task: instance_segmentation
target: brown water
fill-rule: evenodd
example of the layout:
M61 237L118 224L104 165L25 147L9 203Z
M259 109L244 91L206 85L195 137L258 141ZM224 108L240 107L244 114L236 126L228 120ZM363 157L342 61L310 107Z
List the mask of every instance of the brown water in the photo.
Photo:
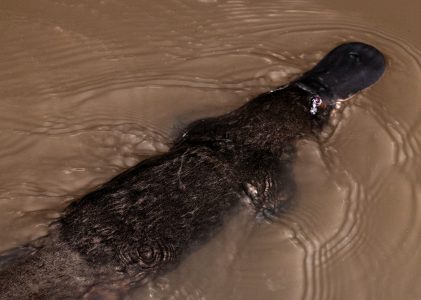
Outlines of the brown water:
M332 0L263 1L241 0L169 0L153 1L125 0L81 1L49 0L27 1L3 0L0 4L0 191L0 249L11 248L46 234L48 223L56 218L68 203L145 157L165 151L175 132L194 119L222 113L240 105L254 95L287 82L319 60L325 52L343 41L363 41L374 45L387 55L388 71L378 84L344 104L334 115L320 142L301 141L295 172L299 190L295 205L279 225L257 222L246 213L233 219L217 237L183 262L175 271L133 292L130 299L421 299L421 159L421 37L419 33L421 4L415 0L385 3L379 0L342 3Z

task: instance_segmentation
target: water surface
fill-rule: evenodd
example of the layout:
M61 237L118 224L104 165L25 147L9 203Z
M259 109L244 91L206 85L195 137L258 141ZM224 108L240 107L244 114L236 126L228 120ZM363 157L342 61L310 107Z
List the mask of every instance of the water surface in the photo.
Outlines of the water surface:
M129 299L421 299L421 233L421 213L419 205L421 190L421 39L416 29L421 25L416 13L421 7L415 0L386 4L380 1L362 1L342 4L331 0L263 1L241 0L185 0L139 1L130 0L74 1L56 0L22 1L3 0L0 4L0 142L0 250L11 248L46 234L49 225L69 203L130 166L149 156L166 151L174 135L193 120L230 111L263 91L284 84L312 66L331 48L344 41L360 41L376 45L388 58L388 71L375 86L341 105L319 140L304 140L299 143L299 155L295 170L298 192L295 205L280 223L272 224L257 221L246 212L234 218L217 237L190 256L174 271L131 293Z

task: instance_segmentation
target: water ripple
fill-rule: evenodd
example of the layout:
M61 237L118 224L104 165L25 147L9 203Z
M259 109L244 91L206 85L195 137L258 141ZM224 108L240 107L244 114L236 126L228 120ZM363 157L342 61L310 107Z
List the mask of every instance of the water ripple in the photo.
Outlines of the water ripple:
M47 0L34 4L23 5L7 0L0 5L0 25L3 29L0 53L1 140L0 165L5 171L0 188L0 205L7 215L2 222L3 227L17 224L13 234L1 233L5 244L12 245L40 235L36 229L27 230L29 224L43 228L71 200L125 168L150 155L166 151L174 132L193 119L226 111L258 93L289 81L315 63L333 46L344 41L357 40L374 44L387 55L388 70L380 82L337 110L330 125L323 134L319 144L307 140L301 144L296 174L300 189L296 205L280 224L260 225L248 230L247 238L242 239L242 229L233 227L210 247L224 253L224 260L205 248L173 274L163 278L153 287L149 286L150 298L197 299L250 299L258 297L269 299L351 299L350 291L359 291L353 296L360 299L399 298L414 290L421 275L414 267L421 259L416 253L421 225L419 216L421 131L420 106L421 51L397 35L354 16L346 16L307 1L236 1L214 0L149 2L104 0L74 3L62 0ZM200 262L214 260L220 264L204 268L203 282L196 278L203 266ZM222 246L234 235L242 246ZM389 282L396 282L401 288L389 289Z

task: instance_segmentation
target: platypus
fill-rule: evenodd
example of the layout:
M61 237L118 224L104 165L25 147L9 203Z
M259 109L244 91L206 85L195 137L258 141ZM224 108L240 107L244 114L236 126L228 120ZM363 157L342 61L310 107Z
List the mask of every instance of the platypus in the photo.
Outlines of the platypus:
M234 111L220 116L198 120L187 126L173 142L168 152L145 160L117 176L67 207L60 218L51 225L49 235L4 254L1 259L0 284L0 299L119 299L132 287L141 285L175 266L190 251L212 237L230 216L240 209L247 209L268 220L281 217L291 204L295 189L292 167L296 151L296 143L299 139L317 135L326 123L337 101L346 99L376 82L385 71L385 58L375 47L358 42L350 42L334 48L313 68L288 84L259 95Z

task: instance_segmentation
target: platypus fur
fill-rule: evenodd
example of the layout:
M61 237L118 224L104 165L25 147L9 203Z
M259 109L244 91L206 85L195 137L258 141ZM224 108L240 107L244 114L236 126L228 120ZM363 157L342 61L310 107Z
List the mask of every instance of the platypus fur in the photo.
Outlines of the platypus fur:
M378 50L367 44L353 42L338 46L330 52L311 70L289 84L258 96L241 107L222 116L198 120L189 125L175 140L167 153L145 160L112 179L66 208L63 214L51 227L49 235L3 255L0 274L0 294L2 299L119 299L130 287L140 285L175 266L189 250L209 239L223 224L225 218L243 206L252 207L257 214L269 218L276 218L287 209L294 194L294 184L292 169L298 139L311 136L320 131L337 101L348 98L357 92L370 86L380 78L385 68L385 58Z

